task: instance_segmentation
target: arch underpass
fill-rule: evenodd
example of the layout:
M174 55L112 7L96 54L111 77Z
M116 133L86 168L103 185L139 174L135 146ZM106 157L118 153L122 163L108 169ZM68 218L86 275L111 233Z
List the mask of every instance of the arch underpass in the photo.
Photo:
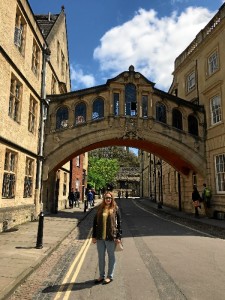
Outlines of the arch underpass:
M189 102L155 88L153 83L137 72L131 66L128 71L123 72L116 77L109 80L103 85L60 95L49 95L50 100L48 118L46 123L43 170L43 180L48 182L50 174L72 158L80 154L97 148L111 146L127 146L141 149L156 155L168 163L183 175L188 175L191 170L204 176L206 172L205 149L205 121L204 107Z

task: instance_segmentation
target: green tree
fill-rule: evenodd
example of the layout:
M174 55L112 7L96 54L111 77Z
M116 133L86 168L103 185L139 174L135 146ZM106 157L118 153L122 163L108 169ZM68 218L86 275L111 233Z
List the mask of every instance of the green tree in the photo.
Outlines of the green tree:
M137 156L132 152L130 152L128 147L118 147L115 146L111 147L105 147L93 150L90 152L89 153L89 157L94 157L99 159L102 158L113 159L117 159L120 167L138 167L139 165L139 161Z
M119 169L119 164L117 160L118 159L99 158L90 156L89 158L88 175L88 183L93 186L95 186L95 189L98 190L104 188L106 188L108 184L113 184Z

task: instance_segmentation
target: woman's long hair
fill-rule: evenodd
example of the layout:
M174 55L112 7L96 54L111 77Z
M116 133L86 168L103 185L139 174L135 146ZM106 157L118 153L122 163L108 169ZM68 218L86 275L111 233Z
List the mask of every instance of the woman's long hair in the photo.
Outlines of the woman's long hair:
M103 200L98 209L98 213L97 211L98 216L101 215L106 207L106 203L105 201L106 195L110 195L112 199L108 208L108 205L107 207L109 211L109 214L112 214L115 210L117 207L117 205L114 198L113 194L110 192L106 192L103 196Z

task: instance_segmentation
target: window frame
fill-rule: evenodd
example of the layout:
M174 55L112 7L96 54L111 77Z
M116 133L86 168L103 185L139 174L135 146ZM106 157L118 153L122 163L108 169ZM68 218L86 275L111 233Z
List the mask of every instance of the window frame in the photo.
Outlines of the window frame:
M214 161L215 169L216 187L216 192L219 194L224 194L225 192L225 153L223 154L219 154L215 156ZM221 174L219 177L218 174Z
M192 71L187 75L186 80L186 87L187 93L188 93L195 89L196 85L196 73L194 70Z
M216 50L214 51L208 56L207 61L207 66L208 76L209 76L213 75L217 70L218 72L219 66L219 58L218 51Z
M11 118L18 123L20 123L20 114L21 108L22 96L23 86L19 80L12 74L11 79L10 90L9 105L8 114L10 118Z
M4 169L2 187L2 198L5 199L11 199L15 198L16 180L17 160L17 153L8 149L6 149L5 154Z
M24 180L24 186L23 197L26 198L31 198L33 195L33 188L34 170L34 159L29 158L31 157L26 157L25 173Z
M212 126L217 124L220 123L221 123L222 119L222 113L221 108L222 110L221 101L221 97L220 95L216 95L210 98L210 108L211 124ZM213 101L215 100L219 100L219 103L217 104L218 108L214 109L212 108L216 105L213 106ZM214 121L214 119L217 119L217 118L219 119Z
M27 23L24 17L18 7L17 8L15 21L14 38L14 44L22 55L24 56L25 54L25 47L26 35L26 31Z

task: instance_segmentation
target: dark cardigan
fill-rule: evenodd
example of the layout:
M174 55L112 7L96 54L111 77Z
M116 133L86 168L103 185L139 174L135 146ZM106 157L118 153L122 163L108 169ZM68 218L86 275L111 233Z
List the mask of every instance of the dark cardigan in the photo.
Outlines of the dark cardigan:
M116 239L121 239L122 235L121 222L121 216L120 211L118 207L116 207L115 211L110 215L108 215L106 223L106 240L108 240L112 241ZM103 225L103 219L102 214L98 215L98 213L96 213L93 223L93 230L92 237L98 239L102 239Z

